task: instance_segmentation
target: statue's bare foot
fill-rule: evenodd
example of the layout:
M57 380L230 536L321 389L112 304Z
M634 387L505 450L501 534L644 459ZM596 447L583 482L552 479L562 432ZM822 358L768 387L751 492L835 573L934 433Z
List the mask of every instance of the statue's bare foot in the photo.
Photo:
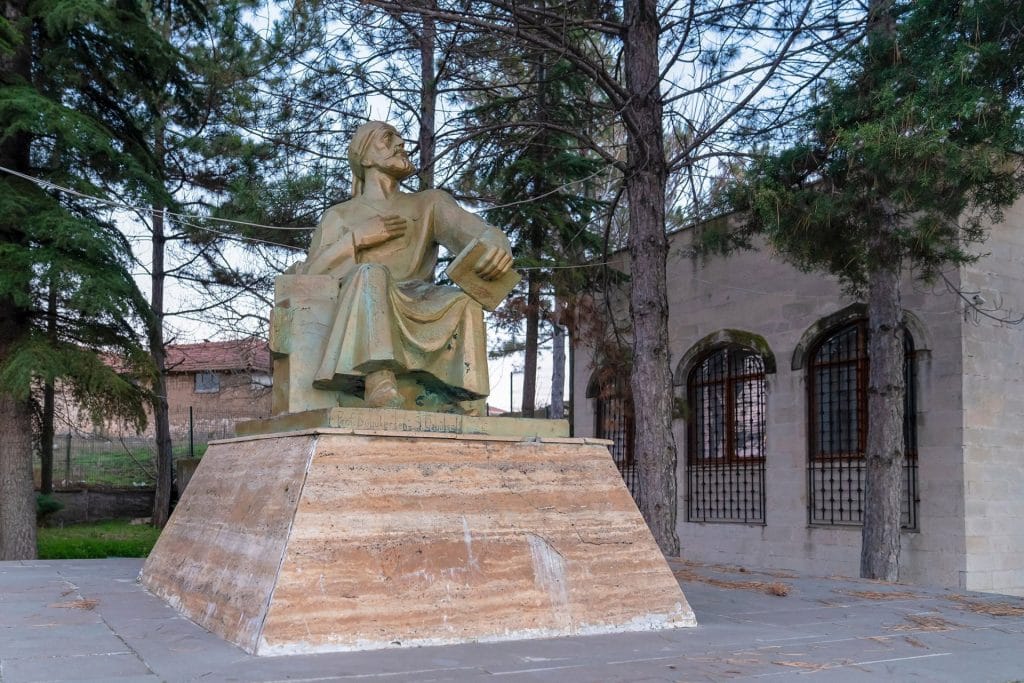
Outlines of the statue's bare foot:
M398 391L396 378L394 372L390 370L379 370L366 375L364 399L367 406L373 408L401 408L404 403L404 399Z

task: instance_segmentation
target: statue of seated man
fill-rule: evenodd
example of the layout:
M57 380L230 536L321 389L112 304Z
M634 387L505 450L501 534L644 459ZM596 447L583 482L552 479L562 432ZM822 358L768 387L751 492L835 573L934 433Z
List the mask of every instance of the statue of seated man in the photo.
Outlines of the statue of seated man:
M434 285L434 273L440 244L457 254L475 240L485 246L472 269L482 280L497 280L511 269L512 257L509 241L501 231L461 208L448 193L435 189L410 194L400 190L399 183L415 172L398 131L387 123L371 122L358 127L347 152L353 175L352 199L328 208L314 233L307 258L294 269L297 274L330 275L341 282L337 308L312 386L362 396L367 407L414 408L399 391L397 377L410 374L431 391L442 395L452 404L485 398L489 391L483 307L458 288Z

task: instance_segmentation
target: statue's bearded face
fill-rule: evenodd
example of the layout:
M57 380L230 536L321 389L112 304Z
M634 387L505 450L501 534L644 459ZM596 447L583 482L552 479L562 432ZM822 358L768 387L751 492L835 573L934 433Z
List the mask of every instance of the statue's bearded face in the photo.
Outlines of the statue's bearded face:
M363 164L367 167L375 167L393 177L399 180L403 179L413 174L415 170L404 148L404 140L392 126L386 126L375 132L366 152Z

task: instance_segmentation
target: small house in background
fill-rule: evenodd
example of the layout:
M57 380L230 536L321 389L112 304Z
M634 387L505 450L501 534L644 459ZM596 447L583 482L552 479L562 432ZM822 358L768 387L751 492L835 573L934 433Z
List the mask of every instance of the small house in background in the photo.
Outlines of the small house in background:
M208 341L191 344L169 345L166 350L167 393L171 434L176 441L187 440L190 434L197 443L234 436L235 422L270 417L272 382L270 352L266 341L253 338L227 341ZM93 424L77 404L71 392L58 386L56 430L58 434L73 434L84 439L115 439L134 438L153 439L154 430L151 407L146 404L147 424L142 434L137 434L133 428L116 421L101 425ZM107 362L116 365L118 360L111 358Z
M206 342L168 346L166 363L169 412L172 436L188 435L191 423L194 434L203 440L233 436L235 422L270 417L272 380L270 352L266 341L250 338L238 340Z
M238 340L168 345L166 363L170 428L175 458L185 458L201 454L210 440L234 437L237 422L269 417L271 405L271 361L267 341L248 338ZM146 404L147 424L141 435L132 426L113 420L103 424L94 424L67 387L58 385L55 410L54 481L61 486L95 486L136 488L151 486L155 480L155 430L151 407ZM107 362L116 367L117 358L108 358ZM41 481L41 463L37 467L37 479Z

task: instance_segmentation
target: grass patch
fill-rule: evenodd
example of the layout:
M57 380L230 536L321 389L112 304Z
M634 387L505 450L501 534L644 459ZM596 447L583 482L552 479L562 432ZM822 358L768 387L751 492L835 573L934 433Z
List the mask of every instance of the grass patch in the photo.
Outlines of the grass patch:
M110 557L146 557L155 543L160 531L147 524L133 525L126 521L108 521L68 526L61 528L38 528L38 554L40 559L100 559Z
M155 447L152 440L130 439L121 444L111 441L73 441L69 468L64 446L54 452L53 475L55 481L74 485L78 484L117 487L148 487L154 485L156 476ZM186 442L174 445L173 454L174 459L189 457L189 448ZM193 456L200 458L208 448L207 443L195 443ZM36 460L34 473L37 484L41 479L40 464Z

